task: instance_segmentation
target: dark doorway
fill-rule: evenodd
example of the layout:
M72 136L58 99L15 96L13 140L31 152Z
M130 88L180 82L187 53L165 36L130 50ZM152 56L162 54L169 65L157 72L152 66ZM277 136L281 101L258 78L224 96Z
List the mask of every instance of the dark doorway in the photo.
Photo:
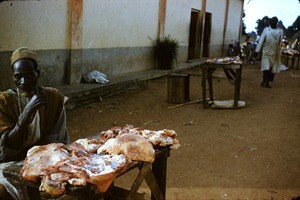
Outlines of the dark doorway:
M196 10L192 10L191 13L190 23L189 38L188 55L188 60L196 59L197 58L196 53L196 40L197 26L197 22L200 15L200 11Z
M211 28L212 14L207 12L205 14L204 34L203 37L203 46L202 57L209 57L210 45Z

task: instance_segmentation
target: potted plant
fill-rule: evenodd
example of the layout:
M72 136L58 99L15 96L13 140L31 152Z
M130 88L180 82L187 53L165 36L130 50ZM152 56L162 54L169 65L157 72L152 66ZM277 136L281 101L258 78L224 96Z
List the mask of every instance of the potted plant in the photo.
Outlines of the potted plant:
M174 62L175 60L177 63L177 55L178 53L179 43L176 39L172 39L169 34L168 36L160 38L156 38L155 40L151 40L153 41L154 51L154 56L157 62L159 70L160 69L171 69Z

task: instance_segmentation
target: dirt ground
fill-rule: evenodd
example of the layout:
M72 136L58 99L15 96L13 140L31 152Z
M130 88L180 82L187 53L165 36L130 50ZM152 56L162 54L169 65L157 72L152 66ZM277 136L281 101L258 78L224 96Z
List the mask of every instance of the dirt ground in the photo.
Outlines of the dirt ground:
M130 124L149 130L172 129L176 131L181 146L177 150L173 150L168 161L167 184L167 199L172 200L193 199L197 200L242 199L271 199L292 199L300 196L300 78L300 70L290 69L277 74L271 88L263 88L259 86L262 76L259 64L245 65L242 73L241 94L241 100L246 101L246 107L238 109L203 109L201 103L194 103L170 109L174 104L167 103L167 78L161 78L152 80L144 87L121 94L87 106L69 110L67 122L72 141L80 138L84 138L117 125L122 126ZM222 71L216 71L213 81L215 100L233 100L233 87L226 78ZM190 73L190 101L202 99L201 86L201 71L198 67L185 72ZM117 179L116 184L129 188L135 172L133 171L125 176ZM143 184L136 199L149 199L149 190L146 184Z

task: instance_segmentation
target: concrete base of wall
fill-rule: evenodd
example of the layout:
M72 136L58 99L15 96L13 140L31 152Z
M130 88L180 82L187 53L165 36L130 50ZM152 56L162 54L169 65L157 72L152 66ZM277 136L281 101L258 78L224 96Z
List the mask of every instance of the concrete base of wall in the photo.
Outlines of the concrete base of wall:
M74 54L82 55L71 63L71 54L70 50L34 50L38 56L38 64L41 72L41 76L39 80L39 84L45 86L50 86L54 87L72 83L81 83L81 77L94 70L99 71L109 76L113 76L128 73L156 69L156 64L152 52L152 47L130 47L126 48L113 48L91 49L74 50ZM11 77L10 58L12 52L0 52L0 90L4 90L8 88L15 87ZM180 47L178 52L177 63L186 62L187 56L187 47ZM81 66L81 69L77 66Z
M47 86L53 86L57 88L65 95L69 98L69 99L66 105L67 109L71 109L80 106L99 101L103 98L107 98L138 87L145 85L149 80L165 76L171 73L195 67L194 63L186 63L186 53L187 47L180 47L177 61L171 70L160 70L150 66L154 65L153 60L149 59L150 48L128 49L113 49L91 49L83 51L83 63L87 63L83 69L87 70L95 69L105 73L107 72L109 83L105 84L90 83L64 84L66 73L66 69L69 63L70 53L64 50L36 51L39 57L39 63L42 74L40 85ZM2 90L9 88L14 87L11 77L10 58L11 52L0 52L1 59L0 76L2 77L6 77L6 79L1 78L0 83L10 83L5 85L1 85ZM126 61L121 64L112 65L111 70L108 66L114 62L107 62L111 59L115 56L118 57L113 60ZM135 52L135 57L132 56L125 59L126 50L132 54ZM93 66L99 66L94 68Z
M71 109L77 107L102 100L111 96L117 95L126 91L131 90L144 85L149 81L153 79L165 76L174 72L179 72L183 70L189 69L196 66L189 63L180 63L170 70L153 69L134 72L126 73L118 75L111 76L108 78L110 82L106 84L88 83L83 83L70 85L58 86L57 88L65 95L69 98L66 105L67 109Z

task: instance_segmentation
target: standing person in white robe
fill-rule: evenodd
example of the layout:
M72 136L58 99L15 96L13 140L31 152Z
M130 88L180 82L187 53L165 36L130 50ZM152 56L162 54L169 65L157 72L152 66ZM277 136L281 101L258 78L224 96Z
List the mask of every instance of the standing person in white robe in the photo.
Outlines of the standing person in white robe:
M278 18L273 16L270 20L270 27L266 27L263 31L259 40L259 42L256 48L255 52L258 53L262 50L261 72L262 71L263 73L263 80L260 86L269 88L271 87L269 83L273 81L275 74L280 72L281 60L281 42L283 38L283 30L279 28L277 28Z

